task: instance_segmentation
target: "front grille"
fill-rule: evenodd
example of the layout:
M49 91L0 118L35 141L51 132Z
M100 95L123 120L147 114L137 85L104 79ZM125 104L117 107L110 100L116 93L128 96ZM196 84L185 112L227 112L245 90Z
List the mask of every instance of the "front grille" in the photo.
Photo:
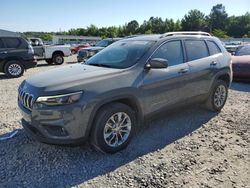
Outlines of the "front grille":
M33 95L28 93L21 90L19 90L18 94L18 98L22 105L26 108L30 110L31 110L34 102L34 97Z

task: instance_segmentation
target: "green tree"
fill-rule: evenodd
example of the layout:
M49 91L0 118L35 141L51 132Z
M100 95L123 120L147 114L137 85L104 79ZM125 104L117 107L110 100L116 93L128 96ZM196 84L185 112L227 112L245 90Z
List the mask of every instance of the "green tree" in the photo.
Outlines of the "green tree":
M200 11L196 9L192 10L190 10L184 17L181 21L181 24L182 30L187 31L204 31L206 26L205 14Z
M218 29L216 29L212 31L212 35L213 35L219 38L226 38L230 37L227 35L225 31Z
M232 16L228 18L228 24L227 33L231 36L238 38L245 36L247 36L247 35L250 30L250 14L248 13L244 14L246 15L240 16Z
M129 22L126 26L126 33L129 34L136 34L139 27L139 23L135 20L133 20Z
M223 4L218 4L214 6L213 6L209 15L207 18L207 19L209 23L209 27L210 31L212 31L216 29L219 29L224 31L226 30L227 22L228 15L225 10L225 6L221 5Z

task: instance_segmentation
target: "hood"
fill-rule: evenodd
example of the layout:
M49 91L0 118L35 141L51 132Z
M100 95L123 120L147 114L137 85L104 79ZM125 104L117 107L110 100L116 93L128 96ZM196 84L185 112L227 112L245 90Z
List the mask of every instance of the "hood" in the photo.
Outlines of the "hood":
M25 83L29 86L38 88L43 90L44 91L49 91L53 92L54 91L65 90L83 86L85 84L100 80L100 81L115 74L118 74L124 70L118 69L108 68L92 66L88 65L80 64L75 64L73 65L68 65L57 68L32 76L27 79Z

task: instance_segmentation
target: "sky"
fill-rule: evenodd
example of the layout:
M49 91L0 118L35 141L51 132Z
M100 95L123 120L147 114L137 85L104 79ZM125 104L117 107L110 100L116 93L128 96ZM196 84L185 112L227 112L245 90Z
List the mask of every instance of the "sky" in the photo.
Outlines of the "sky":
M217 4L222 4L224 5L229 16L234 15L238 16L250 11L250 0L0 0L0 29L3 29L20 32L31 31L42 31L46 32L55 31L67 31L72 28L86 27L93 24L99 27L116 26L123 25L132 20L137 20L141 24L144 20L148 20L151 16L164 18L171 18L175 20L180 19L192 9L197 9L208 15L210 12L212 7Z

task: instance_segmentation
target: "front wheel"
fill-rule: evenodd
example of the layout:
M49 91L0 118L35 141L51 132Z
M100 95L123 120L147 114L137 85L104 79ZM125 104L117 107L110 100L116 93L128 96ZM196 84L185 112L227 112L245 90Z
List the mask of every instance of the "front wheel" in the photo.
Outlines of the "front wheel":
M91 136L91 142L94 147L99 150L106 153L114 153L119 151L123 149L127 146L131 139L133 135L135 129L136 119L135 115L132 109L126 105L121 103L114 103L109 105L102 108L96 117L96 121L95 121Z
M219 111L223 108L226 102L228 94L228 87L226 82L222 80L218 80L215 84L206 102L206 108L212 111L218 112Z
M53 55L53 59L52 57L54 63L57 65L59 65L63 64L64 60L63 55L61 54L57 54Z
M13 60L8 62L7 62L4 68L4 71L7 76L11 78L16 78L22 76L24 72L24 67L19 61Z

